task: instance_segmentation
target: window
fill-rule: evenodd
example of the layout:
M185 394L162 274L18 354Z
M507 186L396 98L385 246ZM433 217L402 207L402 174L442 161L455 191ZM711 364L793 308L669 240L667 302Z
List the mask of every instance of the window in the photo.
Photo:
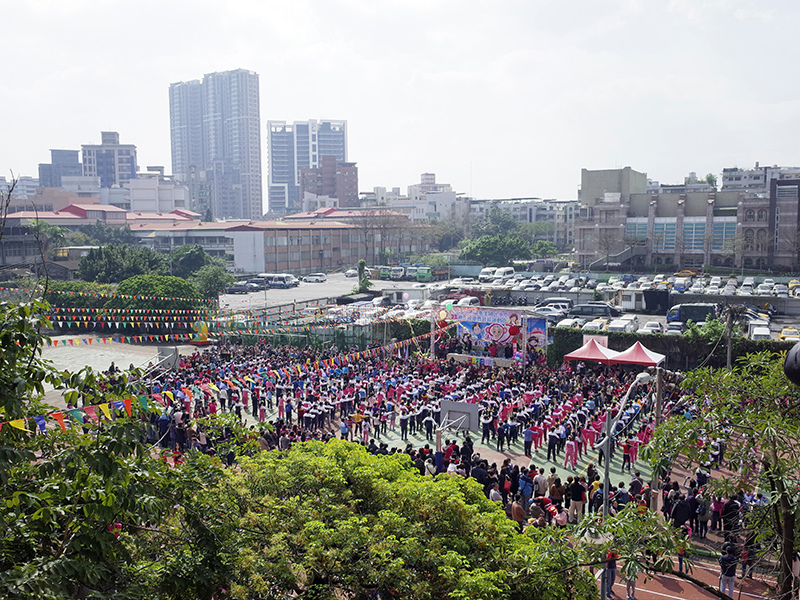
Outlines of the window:
M758 221L766 221L767 219L767 210L765 209L761 209L759 210L758 211L758 218L757 216Z
M766 229L759 229L756 234L756 251L766 251L766 245L767 233Z
M634 240L647 239L647 223L632 223L628 222L626 226L625 236L630 240Z
M675 242L676 224L674 223L654 223L653 251L660 252L674 252L675 248Z
M690 223L684 222L683 229L683 249L686 251L704 251L705 235L705 223Z
M734 243L736 235L737 224L731 220L724 222L714 222L712 228L712 250L719 252L732 252L734 247Z
M747 251L752 251L754 247L754 243L755 233L753 229L746 229L744 236L744 249Z
M745 221L750 222L755 221L755 211L752 209L748 209L745 213Z

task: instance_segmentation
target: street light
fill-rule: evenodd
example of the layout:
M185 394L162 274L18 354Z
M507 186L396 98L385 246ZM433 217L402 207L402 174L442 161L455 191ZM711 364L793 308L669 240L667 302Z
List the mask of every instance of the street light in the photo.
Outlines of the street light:
M628 388L625 394L620 402L620 406L616 416L612 419L609 410L607 413L606 418L604 439L595 444L595 449L602 448L605 460L604 469L603 519L605 522L609 512L610 490L611 434L612 432L623 415L631 394L635 387L649 383L652 379L649 373L645 372L640 372ZM607 587L607 576L606 571L604 568L601 575L601 596L606 595Z

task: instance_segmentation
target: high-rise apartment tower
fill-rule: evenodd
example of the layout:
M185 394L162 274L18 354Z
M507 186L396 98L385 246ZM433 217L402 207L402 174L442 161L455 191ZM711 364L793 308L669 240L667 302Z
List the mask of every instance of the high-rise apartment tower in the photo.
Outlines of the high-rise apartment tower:
M308 120L288 124L284 121L268 121L269 170L268 196L270 212L293 212L301 210L302 200L300 193L300 174L302 169L315 169L322 166L321 156L334 156L336 162L343 163L347 162L347 122L342 120Z
M241 218L256 220L263 216L260 127L259 77L255 72L240 69L203 75L203 79L171 84L169 92L171 136L172 169L179 181L203 182L201 186L189 186L198 192L192 194L193 210L203 213L209 208L215 218Z

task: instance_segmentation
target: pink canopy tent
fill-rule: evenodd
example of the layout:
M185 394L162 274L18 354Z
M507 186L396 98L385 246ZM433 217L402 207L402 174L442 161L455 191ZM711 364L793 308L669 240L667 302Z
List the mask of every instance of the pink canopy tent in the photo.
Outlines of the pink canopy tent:
M564 356L564 361L574 360L578 360L598 362L605 364L614 364L619 353L606 347L599 345L593 338L588 342L578 349Z
M657 353L648 349L638 341L626 350L616 354L616 355L609 364L633 364L647 366L656 366L665 360L665 355Z

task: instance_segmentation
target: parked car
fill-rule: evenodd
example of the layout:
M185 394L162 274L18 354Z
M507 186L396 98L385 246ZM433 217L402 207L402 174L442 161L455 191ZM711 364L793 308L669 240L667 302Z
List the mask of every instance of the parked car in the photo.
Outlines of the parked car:
M684 323L675 321L668 324L665 333L667 335L681 335L684 333L685 329Z
M567 318L559 321L557 324L558 327L570 327L579 328L584 324L584 320L576 318Z
M358 275L358 270L354 268L349 268L351 269L347 269L344 273L344 276L349 278L350 277L357 277Z
M240 282L231 286L226 289L226 293L231 294L246 294L251 291L255 291L250 285L245 282Z
M298 286L300 282L297 278L290 274L279 274L274 277L271 282L269 286L276 288L285 288L294 287Z
M269 284L268 280L258 277L251 279L247 280L246 284L251 284L257 287L258 290L264 290L268 288Z
M303 281L306 282L323 283L327 281L327 276L323 273L312 273L303 277Z
M612 321L608 324L608 331L617 332L633 332L636 330L636 326L634 322L629 320L621 319L617 319Z
M480 301L478 297L472 296L469 296L459 299L455 306L464 307L480 307Z
M655 333L660 334L664 333L664 326L660 322L654 321L649 321L644 324L638 331L638 333Z
M534 310L538 314L546 317L563 318L565 314L564 312L553 307L545 306Z
M789 293L789 290L787 286L782 284L776 284L772 290L772 294L777 297L788 297Z
M602 318L598 318L586 323L582 326L582 330L587 331L606 331L609 325L607 320Z
M791 327L784 327L781 331L779 335L779 340L793 339L797 338L800 339L800 332L797 328Z

